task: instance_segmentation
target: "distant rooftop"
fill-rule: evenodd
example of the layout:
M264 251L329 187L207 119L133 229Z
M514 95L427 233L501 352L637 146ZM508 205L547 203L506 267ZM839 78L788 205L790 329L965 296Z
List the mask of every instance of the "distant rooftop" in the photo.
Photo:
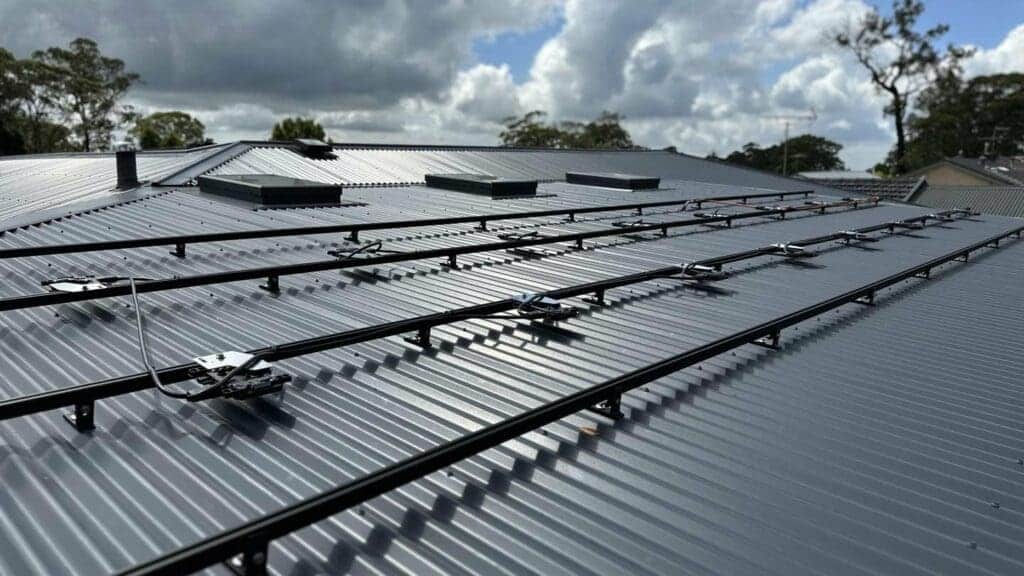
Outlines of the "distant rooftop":
M811 171L799 172L795 176L812 180L856 180L879 179L879 177L869 172L855 171L835 170L833 171Z

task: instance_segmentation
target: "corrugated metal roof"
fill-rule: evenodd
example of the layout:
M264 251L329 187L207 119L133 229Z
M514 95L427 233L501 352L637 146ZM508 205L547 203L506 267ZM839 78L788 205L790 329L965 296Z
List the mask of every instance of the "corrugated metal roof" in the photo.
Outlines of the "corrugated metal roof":
M113 153L93 153L95 154L40 155L24 157L0 157L0 223L23 215L116 194L115 187L117 182L115 160ZM171 151L153 153L141 152L137 153L137 170L139 179L143 181L156 180L219 150L221 145L193 150Z
M910 201L915 204L937 208L962 207L968 206L983 213L1019 217L1024 217L1024 187L997 187L993 186L979 187L949 186L929 186L910 197Z
M1024 246L1015 242L882 294L875 307L848 307L787 333L780 352L747 346L624 396L626 418L614 424L590 413L580 413L274 543L270 567L275 574L410 573L1019 574L1024 568L1022 390L1024 334L1018 329ZM804 266L770 259L734 265L722 292L693 291L669 279L610 291L606 308L573 301L584 313L558 331L504 320L473 320L434 329L436 347L425 351L394 337L279 363L296 377L283 399L186 405L149 391L98 402L97 430L81 435L52 412L0 423L0 574L101 574L115 571L306 497L481 426L990 236L1020 222L986 215L887 238L862 248L835 246ZM729 229L686 229L660 239L604 238L597 248L530 260L498 252L464 257L459 271L420 261L358 272L326 272L282 278L282 294L272 298L249 282L143 295L152 351L157 366L224 349L245 349L678 263L919 214L921 207L884 205L876 208L744 223ZM419 187L347 189L343 198L367 203L359 207L255 211L192 191L179 191L6 233L0 245L17 246L270 226L294 226L616 203L635 200L639 193L547 182L533 199L498 200ZM132 313L122 298L0 314L0 397L6 398L139 371ZM322 258L332 237L298 237L191 246L183 261L157 248L0 261L0 296L38 292L40 280L66 274L131 274L164 277ZM400 250L478 243L511 226L532 226L544 233L600 229L621 215L569 223L550 218L491 227L395 230L371 235ZM676 181L642 197L653 200L736 193L736 188ZM411 171L405 159L393 161L396 178ZM465 157L437 155L457 169ZM644 214L647 221L677 218L677 214ZM282 173L305 164L286 158ZM279 156L248 158L266 166Z
M774 175L738 166L665 151L601 151L547 150L479 147L472 148L416 147L358 145L335 145L334 159L311 159L279 144L254 144L249 150L207 172L213 174L235 174L266 172L325 182L355 185L386 185L422 183L426 173L475 173L514 178L536 178L544 180L563 180L568 171L623 172L677 179L783 190L799 190L812 189L822 193L835 192L826 185ZM195 175L190 173L164 181L169 185L182 185Z

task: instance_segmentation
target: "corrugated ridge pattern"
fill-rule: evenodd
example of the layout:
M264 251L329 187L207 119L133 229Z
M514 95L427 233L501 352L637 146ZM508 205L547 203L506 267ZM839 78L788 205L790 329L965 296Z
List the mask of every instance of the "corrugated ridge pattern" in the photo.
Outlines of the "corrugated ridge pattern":
M216 174L273 173L324 182L354 185L386 185L422 183L426 173L474 173L505 177L547 180L563 180L567 171L622 172L739 186L791 190L813 189L823 193L837 193L824 184L781 177L736 166L668 152L650 151L557 151L502 149L449 149L374 147L357 148L335 147L335 159L310 159L282 146L256 146L208 173Z
M626 395L628 418L614 425L584 412L275 543L271 558L274 573L544 573L845 574L1020 573L1024 556L1019 519L1024 497L1014 453L1021 453L1020 338L1010 318L1019 305L1024 246L1012 244L923 282L913 281L874 308L849 308L791 332L781 353L749 346ZM187 405L147 392L100 402L97 431L78 435L53 412L0 424L0 573L104 574L241 522L491 422L979 240L1014 223L986 216L891 238L864 248L834 248L803 267L768 259L737 266L721 292L689 291L670 279L612 291L605 309L580 303L586 313L560 331L496 320L477 320L435 329L436 347L426 352L393 338L283 362L297 378L284 400ZM158 366L212 350L252 347L592 280L913 215L922 209L885 205L876 208L745 224L731 229L682 230L658 240L603 239L600 250L570 251L531 261L501 253L467 256L465 269L449 273L430 261L372 271L312 274L282 279L283 296L272 299L249 282L143 296L153 353ZM91 240L162 232L433 215L609 201L622 193L545 183L558 196L505 202L416 188L346 190L368 207L257 213L191 193L177 193L4 235L4 244ZM138 371L131 310L114 300L8 313L0 317L0 390L5 397ZM37 291L39 280L60 273L143 273L161 276L320 258L324 248L309 237L192 247L185 261L157 249L28 259L0 263L5 295ZM494 233L423 229L385 234L402 250L479 242ZM545 233L606 227L609 219L570 223L530 221ZM651 199L705 195L708 187L679 184L675 191L652 193ZM672 213L644 216L651 221L678 218Z
M17 216L116 193L114 189L117 182L115 158L111 153L93 156L66 156L18 158L6 158L0 161L0 221ZM137 173L140 180L145 181L154 180L214 153L218 150L205 148L201 150L191 152L148 154L141 152L137 154Z

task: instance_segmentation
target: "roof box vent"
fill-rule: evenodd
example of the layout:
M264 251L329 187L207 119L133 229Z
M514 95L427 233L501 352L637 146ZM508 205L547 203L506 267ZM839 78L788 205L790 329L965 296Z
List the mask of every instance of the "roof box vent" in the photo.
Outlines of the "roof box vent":
M426 185L430 187L454 191L485 195L497 198L519 196L536 196L537 180L532 180L503 178L481 174L426 174L425 179Z
M198 181L201 191L205 193L251 202L258 205L277 207L321 205L337 205L340 201L342 187L338 185L268 174L245 174L235 175L199 176Z
M661 178L619 173L600 173L566 172L566 183L631 190L637 190L658 189Z
M295 139L294 142L299 152L311 158L333 158L333 146L318 139Z

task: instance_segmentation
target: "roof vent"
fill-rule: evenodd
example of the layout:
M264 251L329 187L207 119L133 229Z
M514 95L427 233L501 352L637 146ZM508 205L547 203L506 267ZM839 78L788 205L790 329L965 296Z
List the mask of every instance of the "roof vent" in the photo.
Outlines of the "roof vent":
M481 174L426 174L425 179L427 186L442 189L490 196L494 198L517 196L536 196L537 180L532 180L503 178Z
M136 153L134 150L127 149L116 151L117 190L124 190L134 188L139 186L137 175L136 158Z
M201 192L252 202L258 205L276 207L322 205L335 205L339 203L343 188L339 185L268 174L244 174L236 175L199 176L198 180Z
M323 158L332 157L333 146L318 139L295 139L294 141L299 152L309 157L318 158Z
M658 189L661 178L619 173L598 173L566 172L566 183L631 190Z

